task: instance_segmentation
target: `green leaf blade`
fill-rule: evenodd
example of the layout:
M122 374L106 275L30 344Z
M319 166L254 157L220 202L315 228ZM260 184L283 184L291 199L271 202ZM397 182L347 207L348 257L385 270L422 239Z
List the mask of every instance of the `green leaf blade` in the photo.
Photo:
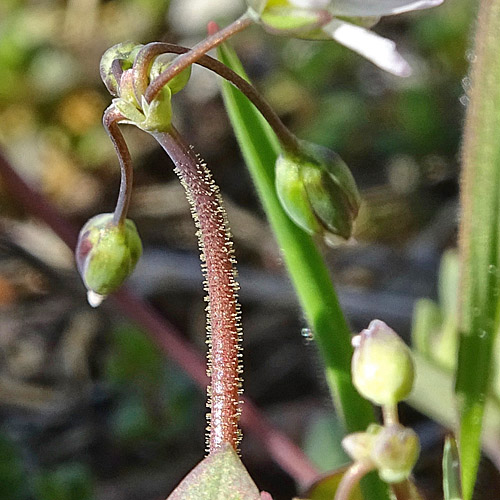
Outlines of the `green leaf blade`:
M462 470L462 484L464 500L470 500L473 494L480 457L480 440L485 402L489 391L492 372L493 345L499 325L500 256L499 251L500 217L500 148L498 140L500 132L500 85L500 57L497 40L493 34L500 30L500 2L496 0L481 3L477 26L475 62L472 73L472 86L466 120L463 149L462 197L463 212L460 231L461 249L461 312L459 324L460 336L456 389L458 398L460 418L460 454Z

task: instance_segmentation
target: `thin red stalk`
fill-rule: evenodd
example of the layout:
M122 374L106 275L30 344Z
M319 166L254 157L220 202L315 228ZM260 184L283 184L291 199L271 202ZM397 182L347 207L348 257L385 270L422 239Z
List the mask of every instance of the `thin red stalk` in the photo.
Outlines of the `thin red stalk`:
M119 160L121 175L119 194L113 217L113 223L117 225L125 222L126 217L130 203L132 191L133 179L133 170L131 157L127 145L118 125L119 121L125 118L112 104L104 113L103 120L103 125L114 146L117 156Z
M125 287L109 297L123 314L148 333L164 354L180 366L203 390L209 381L205 371L205 359L182 336L170 323L148 304L136 296ZM241 418L241 423L261 444L277 464L303 487L308 486L318 477L319 473L300 449L287 436L277 429L262 415L258 409L248 398L244 398L244 411ZM27 212L44 221L73 251L77 243L78 231L70 222L61 215L53 205L24 181L14 170L4 156L0 152L0 176L6 189Z
M350 466L344 474L340 482L335 495L334 500L349 500L353 489L367 473L374 469L373 463L365 462L356 462Z
M298 148L298 141L294 134L287 128L269 104L256 89L255 87L235 72L219 61L205 54L200 56L194 63L206 68L227 80L237 88L252 102L269 124L277 136L284 148L288 151L296 151ZM154 58L161 54L167 53L182 54L189 54L192 49L169 43L159 42L153 42L141 49L137 55L134 64L134 83L136 87L136 96L140 103L140 96L143 91L147 77L148 72Z
M149 104L161 90L165 84L189 66L195 62L203 55L213 48L218 46L230 37L250 26L253 20L245 14L226 27L208 37L193 47L188 53L181 55L175 59L171 65L149 85L145 93L145 99Z
M169 132L157 132L152 134L174 162L176 171L185 189L192 208L192 214L198 228L198 234L208 295L207 324L209 348L208 361L208 372L211 378L211 384L208 389L209 423L208 450L212 452L219 448L224 442L228 442L237 450L241 434L238 427L240 412L241 375L242 370L239 340L241 330L239 305L237 299L238 285L235 278L236 274L234 253L219 189L205 164L172 126Z
M393 484L392 483L391 488L396 500L423 500L415 486L408 479L399 483Z

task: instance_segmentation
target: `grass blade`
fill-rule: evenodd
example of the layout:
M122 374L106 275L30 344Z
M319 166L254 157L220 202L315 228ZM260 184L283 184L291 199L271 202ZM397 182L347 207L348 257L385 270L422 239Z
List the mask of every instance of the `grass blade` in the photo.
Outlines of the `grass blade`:
M243 154L259 196L283 255L289 273L307 320L313 331L323 358L327 380L338 412L343 418L348 432L364 429L374 418L372 406L360 397L351 382L350 365L352 350L350 342L350 331L342 312L326 266L311 237L294 224L281 207L275 191L274 166L279 150L278 141L260 114L241 92L227 82L223 82L223 95L225 104ZM220 47L218 52L220 60L242 76L246 78L243 68L234 51L226 45ZM370 476L364 488L366 498L375 499L387 499L387 488L374 476Z
M476 38L475 59L472 71L472 87L467 112L463 146L462 207L463 212L460 230L462 276L461 293L460 340L457 373L456 391L458 398L460 417L460 455L462 471L462 484L464 500L472 499L480 456L480 440L485 403L490 384L493 346L495 335L498 329L498 300L500 283L499 226L500 172L500 115L498 111L500 107L500 54L496 35L500 30L500 0L483 0L480 4Z

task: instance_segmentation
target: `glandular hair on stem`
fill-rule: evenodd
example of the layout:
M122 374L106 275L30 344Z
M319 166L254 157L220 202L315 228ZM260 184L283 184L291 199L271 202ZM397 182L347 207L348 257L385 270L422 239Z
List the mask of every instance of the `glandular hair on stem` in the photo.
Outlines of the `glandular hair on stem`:
M203 285L208 294L214 293L213 287L220 282L225 283L224 290L217 290L218 300L225 301L227 306L222 313L217 305L218 321L222 324L230 325L228 334L233 338L231 342L236 350L234 358L228 365L232 367L234 380L229 382L234 387L230 402L237 409L232 413L230 425L236 425L236 448L241 438L241 433L237 426L237 421L241 412L239 397L242 391L242 379L241 348L239 344L242 330L240 321L241 309L237 301L237 294L239 286L236 280L237 273L235 267L236 261L228 225L227 216L223 206L219 188L215 183L205 163L196 155L196 165L195 174L199 183L190 179L186 179L186 175L194 175L189 165L177 164L175 171L179 176L187 194L191 207L191 212L196 225L202 270L205 279ZM207 374L212 377L212 384L214 375L213 336L213 310L215 306L208 295L206 308L207 320L207 343L209 347L209 353L207 357ZM211 427L214 423L213 415L209 413L207 417L208 428L207 443L207 452L213 447L211 435ZM208 401L207 405L213 412L214 394L213 387L209 386L207 390ZM207 244L211 245L215 244L219 245L218 253L211 252L212 248L206 248ZM209 225L210 234L206 233Z

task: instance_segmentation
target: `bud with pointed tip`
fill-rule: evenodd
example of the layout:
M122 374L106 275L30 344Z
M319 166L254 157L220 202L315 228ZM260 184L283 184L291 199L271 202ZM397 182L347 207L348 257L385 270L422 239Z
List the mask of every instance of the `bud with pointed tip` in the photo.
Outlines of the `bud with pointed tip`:
M360 394L374 403L381 406L393 406L408 396L412 389L414 378L414 365L410 350L394 331L383 322L379 320L373 320L368 327L352 340L355 348L351 366L353 383Z
M94 216L85 224L80 232L76 249L76 258L77 266L88 292L89 303L95 308L109 294L117 289L133 271L142 252L142 244L135 225L129 218L122 224L114 225L112 212Z
M389 483L398 483L408 478L418 458L420 450L420 446L418 437L414 431L399 424L395 424L387 427L383 427L379 433L375 436L372 451L372 460L376 466L382 480Z
M336 153L327 148L300 140L300 150L296 152L283 152L276 161L276 186L278 196L283 207L291 219L300 227L310 234L318 234L324 237L327 243L334 243L336 239L345 240L349 239L352 233L353 223L359 211L360 197L354 180L348 167Z

